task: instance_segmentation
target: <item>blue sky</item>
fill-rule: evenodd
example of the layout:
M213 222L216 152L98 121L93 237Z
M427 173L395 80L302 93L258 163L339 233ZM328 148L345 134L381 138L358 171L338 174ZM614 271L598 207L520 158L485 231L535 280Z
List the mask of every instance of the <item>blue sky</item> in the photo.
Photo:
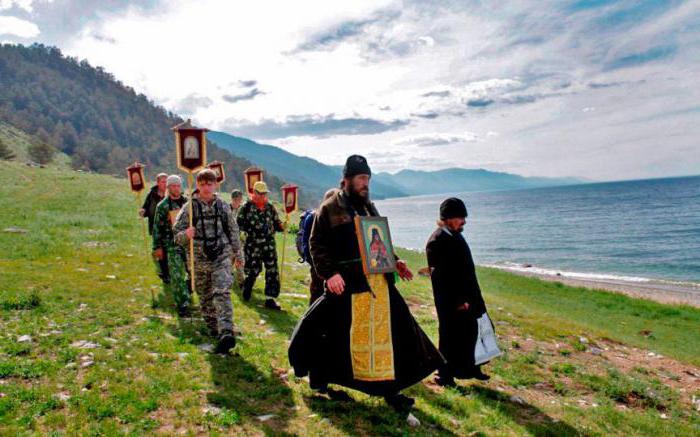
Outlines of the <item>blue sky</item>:
M349 153L365 153L376 170L395 171L404 168L435 169L458 166L545 176L576 176L599 180L653 177L700 173L700 1L692 1L434 1L362 1L232 2L215 0L185 1L124 1L0 0L0 41L25 43L38 42L57 45L65 52L101 66L158 103L205 126L265 142L332 164L340 164ZM183 65L177 55L182 52L201 53L201 61Z

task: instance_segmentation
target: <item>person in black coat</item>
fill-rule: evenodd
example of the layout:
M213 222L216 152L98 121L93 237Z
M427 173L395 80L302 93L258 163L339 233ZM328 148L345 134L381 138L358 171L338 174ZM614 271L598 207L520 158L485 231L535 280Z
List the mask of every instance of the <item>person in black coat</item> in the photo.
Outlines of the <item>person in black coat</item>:
M396 286L394 274L366 275L363 270L358 240L354 223L354 216L380 216L374 205L369 199L369 184L371 172L365 158L351 155L344 170L344 188L333 194L323 202L316 214L310 238L310 249L313 265L324 284L325 292L311 306L299 322L292 335L288 353L290 363L298 377L309 375L311 389L337 397L339 392L331 391L327 384L335 384L384 398L391 407L403 413L409 413L414 400L400 393L404 389L419 382L445 364L444 359L415 320ZM413 276L405 262L397 259L398 276L409 281Z
M148 231L149 235L153 235L153 229L155 221L155 216L157 205L166 197L166 185L168 175L164 173L159 173L156 177L156 184L152 187L147 195L142 207L138 212L141 217L147 218L148 224ZM154 258L158 275L165 284L169 283L170 279L167 261L165 258L161 259Z
M448 386L454 385L454 378L464 379L473 378L484 380L490 379L475 364L474 355L478 332L477 319L487 311L478 282L470 249L462 234L467 215L466 205L458 198L448 198L441 204L439 226L430 237L427 243L426 251L439 323L439 350L447 361L447 365L438 370L437 384Z

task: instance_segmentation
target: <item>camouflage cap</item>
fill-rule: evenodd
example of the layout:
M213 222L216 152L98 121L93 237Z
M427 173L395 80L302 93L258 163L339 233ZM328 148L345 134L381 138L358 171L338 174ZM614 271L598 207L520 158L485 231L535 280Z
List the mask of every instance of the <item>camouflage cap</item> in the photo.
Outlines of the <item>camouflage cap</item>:
M265 194L269 193L269 191L267 185L264 181L259 181L254 184L253 189L256 192L261 194Z

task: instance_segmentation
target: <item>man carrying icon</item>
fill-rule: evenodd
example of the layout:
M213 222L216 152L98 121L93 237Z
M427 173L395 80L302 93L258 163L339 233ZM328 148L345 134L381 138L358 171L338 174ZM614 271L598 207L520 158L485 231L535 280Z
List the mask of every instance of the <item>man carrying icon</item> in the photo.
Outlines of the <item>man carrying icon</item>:
M345 162L343 188L322 203L316 215L310 238L310 250L314 268L325 283L326 292L314 302L295 328L289 349L289 360L299 378L309 374L311 388L320 393L328 393L332 398L342 392L328 389L328 384L336 384L382 397L397 411L408 414L415 400L400 394L400 391L418 382L443 365L443 358L416 322L396 287L394 274L364 274L354 220L355 216L379 216L378 211L369 198L370 169L364 157L353 155ZM397 259L398 276L405 280L412 280L412 274L404 261L399 260L394 253L388 253Z
M233 280L231 269L232 257L240 254L240 239L238 226L231 212L230 206L216 195L217 182L215 173L209 169L204 169L197 174L196 181L198 192L191 200L193 215L192 227L189 226L189 205L185 204L178 214L174 228L175 242L182 247L187 247L190 240L194 240L194 262L195 288L200 297L202 315L211 335L219 338L215 349L215 353L226 353L235 346L235 339L233 334L232 307L230 296L230 290Z
M254 284L264 265L265 269L265 308L280 310L281 308L275 300L280 295L280 283L275 236L275 232L284 232L284 227L275 208L268 200L269 191L265 182L259 181L254 184L251 199L242 206L238 214L237 221L241 232L245 233L244 255L245 259L245 279L242 292L244 300L250 300Z
M178 314L182 317L189 316L190 312L191 296L190 283L187 279L186 260L186 251L180 246L175 244L172 228L178 213L187 200L182 194L182 185L180 177L176 175L169 175L166 181L167 197L157 205L155 213L153 231L153 257L160 262L165 261L170 278L170 283L165 287L170 289L177 307Z

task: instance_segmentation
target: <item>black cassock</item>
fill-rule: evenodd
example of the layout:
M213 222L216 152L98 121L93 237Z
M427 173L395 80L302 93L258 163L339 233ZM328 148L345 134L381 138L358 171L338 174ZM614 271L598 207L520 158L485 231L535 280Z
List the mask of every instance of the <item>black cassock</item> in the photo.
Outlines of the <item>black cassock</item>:
M310 307L297 325L292 335L288 356L297 376L311 375L311 382L332 383L359 390L372 395L389 396L420 381L444 365L444 359L412 316L407 305L397 290L393 274L386 275L390 316L391 344L393 360L393 376L382 380L368 380L357 377L353 364L351 330L353 322L353 296L363 292L368 297L371 288L359 262L359 247L352 218L355 214L364 215L379 215L373 205L367 205L367 211L352 207L343 193L339 193L334 199L323 203L316 218L311 236L311 251L315 267L322 278L327 279L337 272L341 274L346 284L345 292L339 296L327 292Z
M468 245L461 233L449 231L445 228L438 228L429 238L426 248L439 324L439 350L447 361L447 370L455 377L468 377L476 370L474 364L474 352L478 334L478 325L477 320L486 310L476 275L474 262ZM458 310L465 303L469 304L468 310Z

